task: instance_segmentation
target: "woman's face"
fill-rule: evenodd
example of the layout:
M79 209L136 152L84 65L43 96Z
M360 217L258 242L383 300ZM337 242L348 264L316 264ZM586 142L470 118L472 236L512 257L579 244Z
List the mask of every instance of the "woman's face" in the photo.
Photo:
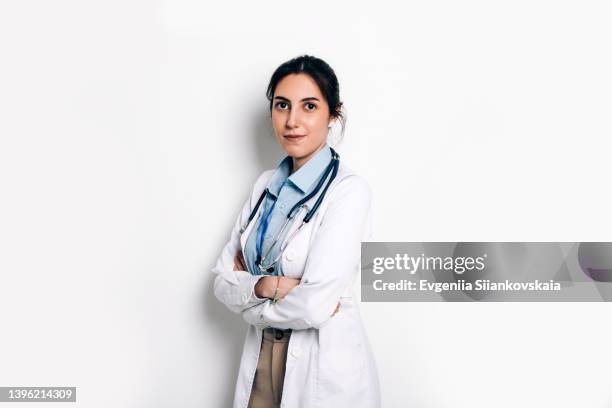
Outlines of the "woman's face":
M327 141L328 127L334 119L329 114L328 104L315 81L308 74L288 74L277 84L272 103L272 121L277 141L289 156L293 157L293 171L297 170L321 149Z

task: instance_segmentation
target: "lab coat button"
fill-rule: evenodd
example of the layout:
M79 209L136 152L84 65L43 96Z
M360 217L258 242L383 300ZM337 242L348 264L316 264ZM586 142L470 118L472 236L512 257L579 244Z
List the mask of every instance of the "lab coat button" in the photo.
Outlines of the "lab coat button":
M242 295L242 300L243 302L247 302L248 300L248 296L245 294Z
M294 347L291 351L291 355L296 358L299 357L299 356L301 352L300 348L296 347Z
M285 255L285 259L290 262L295 258L295 252L293 250L289 250Z

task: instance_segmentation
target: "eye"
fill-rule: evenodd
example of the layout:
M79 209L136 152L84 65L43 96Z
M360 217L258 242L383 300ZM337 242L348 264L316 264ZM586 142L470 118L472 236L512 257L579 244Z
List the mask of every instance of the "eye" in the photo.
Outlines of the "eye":
M275 107L279 109L284 110L287 108L288 108L288 103L283 101L280 101L275 104Z
M317 108L316 104L308 102L308 103L305 104L306 109L310 111L312 111L316 109Z

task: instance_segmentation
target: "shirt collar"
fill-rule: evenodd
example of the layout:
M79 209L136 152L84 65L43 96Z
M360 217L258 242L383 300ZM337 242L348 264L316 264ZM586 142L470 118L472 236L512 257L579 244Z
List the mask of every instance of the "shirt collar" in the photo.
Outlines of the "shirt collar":
M291 173L293 161L290 156L285 157L280 163L269 181L267 186L270 193L277 197L283 184L288 180L303 193L307 193L313 186L329 163L332 157L330 148L327 144L292 175Z
M331 160L331 151L328 144L313 157L295 172L288 177L289 180L304 193L307 193L318 179Z

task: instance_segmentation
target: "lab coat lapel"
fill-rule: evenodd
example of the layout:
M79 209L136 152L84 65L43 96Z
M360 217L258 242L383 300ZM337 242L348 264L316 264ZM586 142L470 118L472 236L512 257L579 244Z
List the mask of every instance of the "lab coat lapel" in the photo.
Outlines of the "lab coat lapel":
M250 234L253 227L258 224L261 215L263 210L264 205L263 201L260 206L256 215L249 224L246 229L241 235L240 238L240 242L241 248L243 255L245 252L245 248L246 242ZM249 211L249 214L252 210L252 207Z

